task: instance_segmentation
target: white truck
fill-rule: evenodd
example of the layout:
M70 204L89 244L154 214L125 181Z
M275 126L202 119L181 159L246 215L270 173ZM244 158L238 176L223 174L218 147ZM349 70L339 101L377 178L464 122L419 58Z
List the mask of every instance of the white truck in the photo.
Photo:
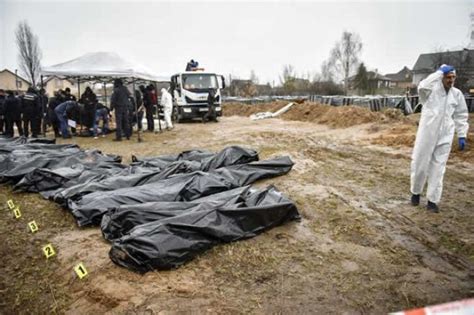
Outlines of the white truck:
M217 117L222 115L221 103L222 101L222 91L225 87L225 81L223 76L208 72L197 70L175 74L171 77L170 88L173 101L174 120L179 123L185 120L191 120L195 118L203 118L208 111L208 100L209 92L213 89L215 93L215 100L214 104Z

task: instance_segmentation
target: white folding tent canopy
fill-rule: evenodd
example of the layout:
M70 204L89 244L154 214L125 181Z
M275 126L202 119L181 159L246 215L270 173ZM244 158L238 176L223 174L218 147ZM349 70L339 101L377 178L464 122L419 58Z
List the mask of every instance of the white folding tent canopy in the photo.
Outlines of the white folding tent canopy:
M135 82L140 81L165 82L170 82L170 77L158 75L144 66L134 62L125 59L113 52L97 52L93 53L88 53L78 58L48 67L43 67L41 71L41 82L43 82L43 76L56 76L60 78L77 80L78 86L78 95L80 95L80 82L90 81L101 82L104 84L104 91L106 92L105 86L106 82L110 82L116 78L120 78L129 83L133 84L133 90L135 90ZM140 142L140 134L138 133L138 139ZM161 132L161 126L159 122L159 129Z
M80 57L66 62L43 68L41 72L42 76L55 76L67 78L79 78L82 80L99 80L109 78L122 78L139 79L147 81L160 82L169 82L171 78L164 76L159 76L144 66L130 61L123 58L117 54L112 52L97 52L93 53L88 53Z

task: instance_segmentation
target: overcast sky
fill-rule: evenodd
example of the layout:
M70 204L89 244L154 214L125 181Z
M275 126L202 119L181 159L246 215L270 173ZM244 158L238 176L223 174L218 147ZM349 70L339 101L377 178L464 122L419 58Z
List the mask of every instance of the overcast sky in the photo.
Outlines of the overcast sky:
M18 67L14 31L20 20L26 20L38 37L43 56L42 65L49 66L69 60L89 52L104 51L114 51L122 56L142 63L159 74L169 75L184 70L187 61L193 57L207 70L224 74L232 74L243 79L249 77L252 68L262 83L279 83L278 78L285 64L292 64L298 74L320 72L321 63L328 58L331 49L344 30L359 33L363 43L362 59L370 70L376 69L383 74L399 71L404 65L412 68L419 54L432 52L439 48L454 50L467 46L469 42L470 12L474 11L474 0L416 1L269 1L156 2L125 1L118 3L107 1L0 1L0 69L8 68L13 71Z

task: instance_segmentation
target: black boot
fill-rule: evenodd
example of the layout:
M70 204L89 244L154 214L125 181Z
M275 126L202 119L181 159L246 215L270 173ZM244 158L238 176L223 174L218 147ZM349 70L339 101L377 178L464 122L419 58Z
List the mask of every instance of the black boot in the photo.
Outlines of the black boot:
M418 206L420 203L420 194L414 195L416 194L412 194L411 199L411 204L414 206Z
M428 210L434 213L438 213L439 212L439 208L438 208L437 204L430 201L429 200L427 206L427 210Z

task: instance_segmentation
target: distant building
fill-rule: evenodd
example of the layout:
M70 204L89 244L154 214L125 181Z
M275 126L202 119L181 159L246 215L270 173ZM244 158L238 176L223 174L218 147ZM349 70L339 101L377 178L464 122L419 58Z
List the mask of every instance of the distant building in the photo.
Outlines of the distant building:
M233 96L251 97L252 96L256 95L257 91L257 90L254 83L250 80L233 79L230 84L228 89L228 93Z
M413 68L413 84L418 85L418 83L430 74L437 70L442 64L448 64L454 66L457 72L457 78L456 83L460 89L465 91L470 87L474 87L474 49L466 49L468 48L462 50L423 54L419 56Z
M0 71L0 89L16 91L17 90L20 92L26 92L26 91L31 85L31 83L25 79L11 71L7 69L3 69L5 70Z
M413 80L413 74L411 70L407 67L406 66L398 72L396 73L388 74L384 75L391 80L390 85L391 88L399 88L404 89L411 88L413 84L412 82Z
M71 93L75 95L77 94L77 85L74 81L66 79L63 79L56 76L51 76L46 78L43 82L44 88L46 91L47 95L51 97L53 96L55 91L62 90L69 88L71 89Z
M389 88L391 84L392 80L388 77L380 74L376 71L367 71L368 84L369 90L374 91L378 89L380 89ZM349 88L351 89L355 89L355 81L356 75L355 75L348 78L349 84Z

